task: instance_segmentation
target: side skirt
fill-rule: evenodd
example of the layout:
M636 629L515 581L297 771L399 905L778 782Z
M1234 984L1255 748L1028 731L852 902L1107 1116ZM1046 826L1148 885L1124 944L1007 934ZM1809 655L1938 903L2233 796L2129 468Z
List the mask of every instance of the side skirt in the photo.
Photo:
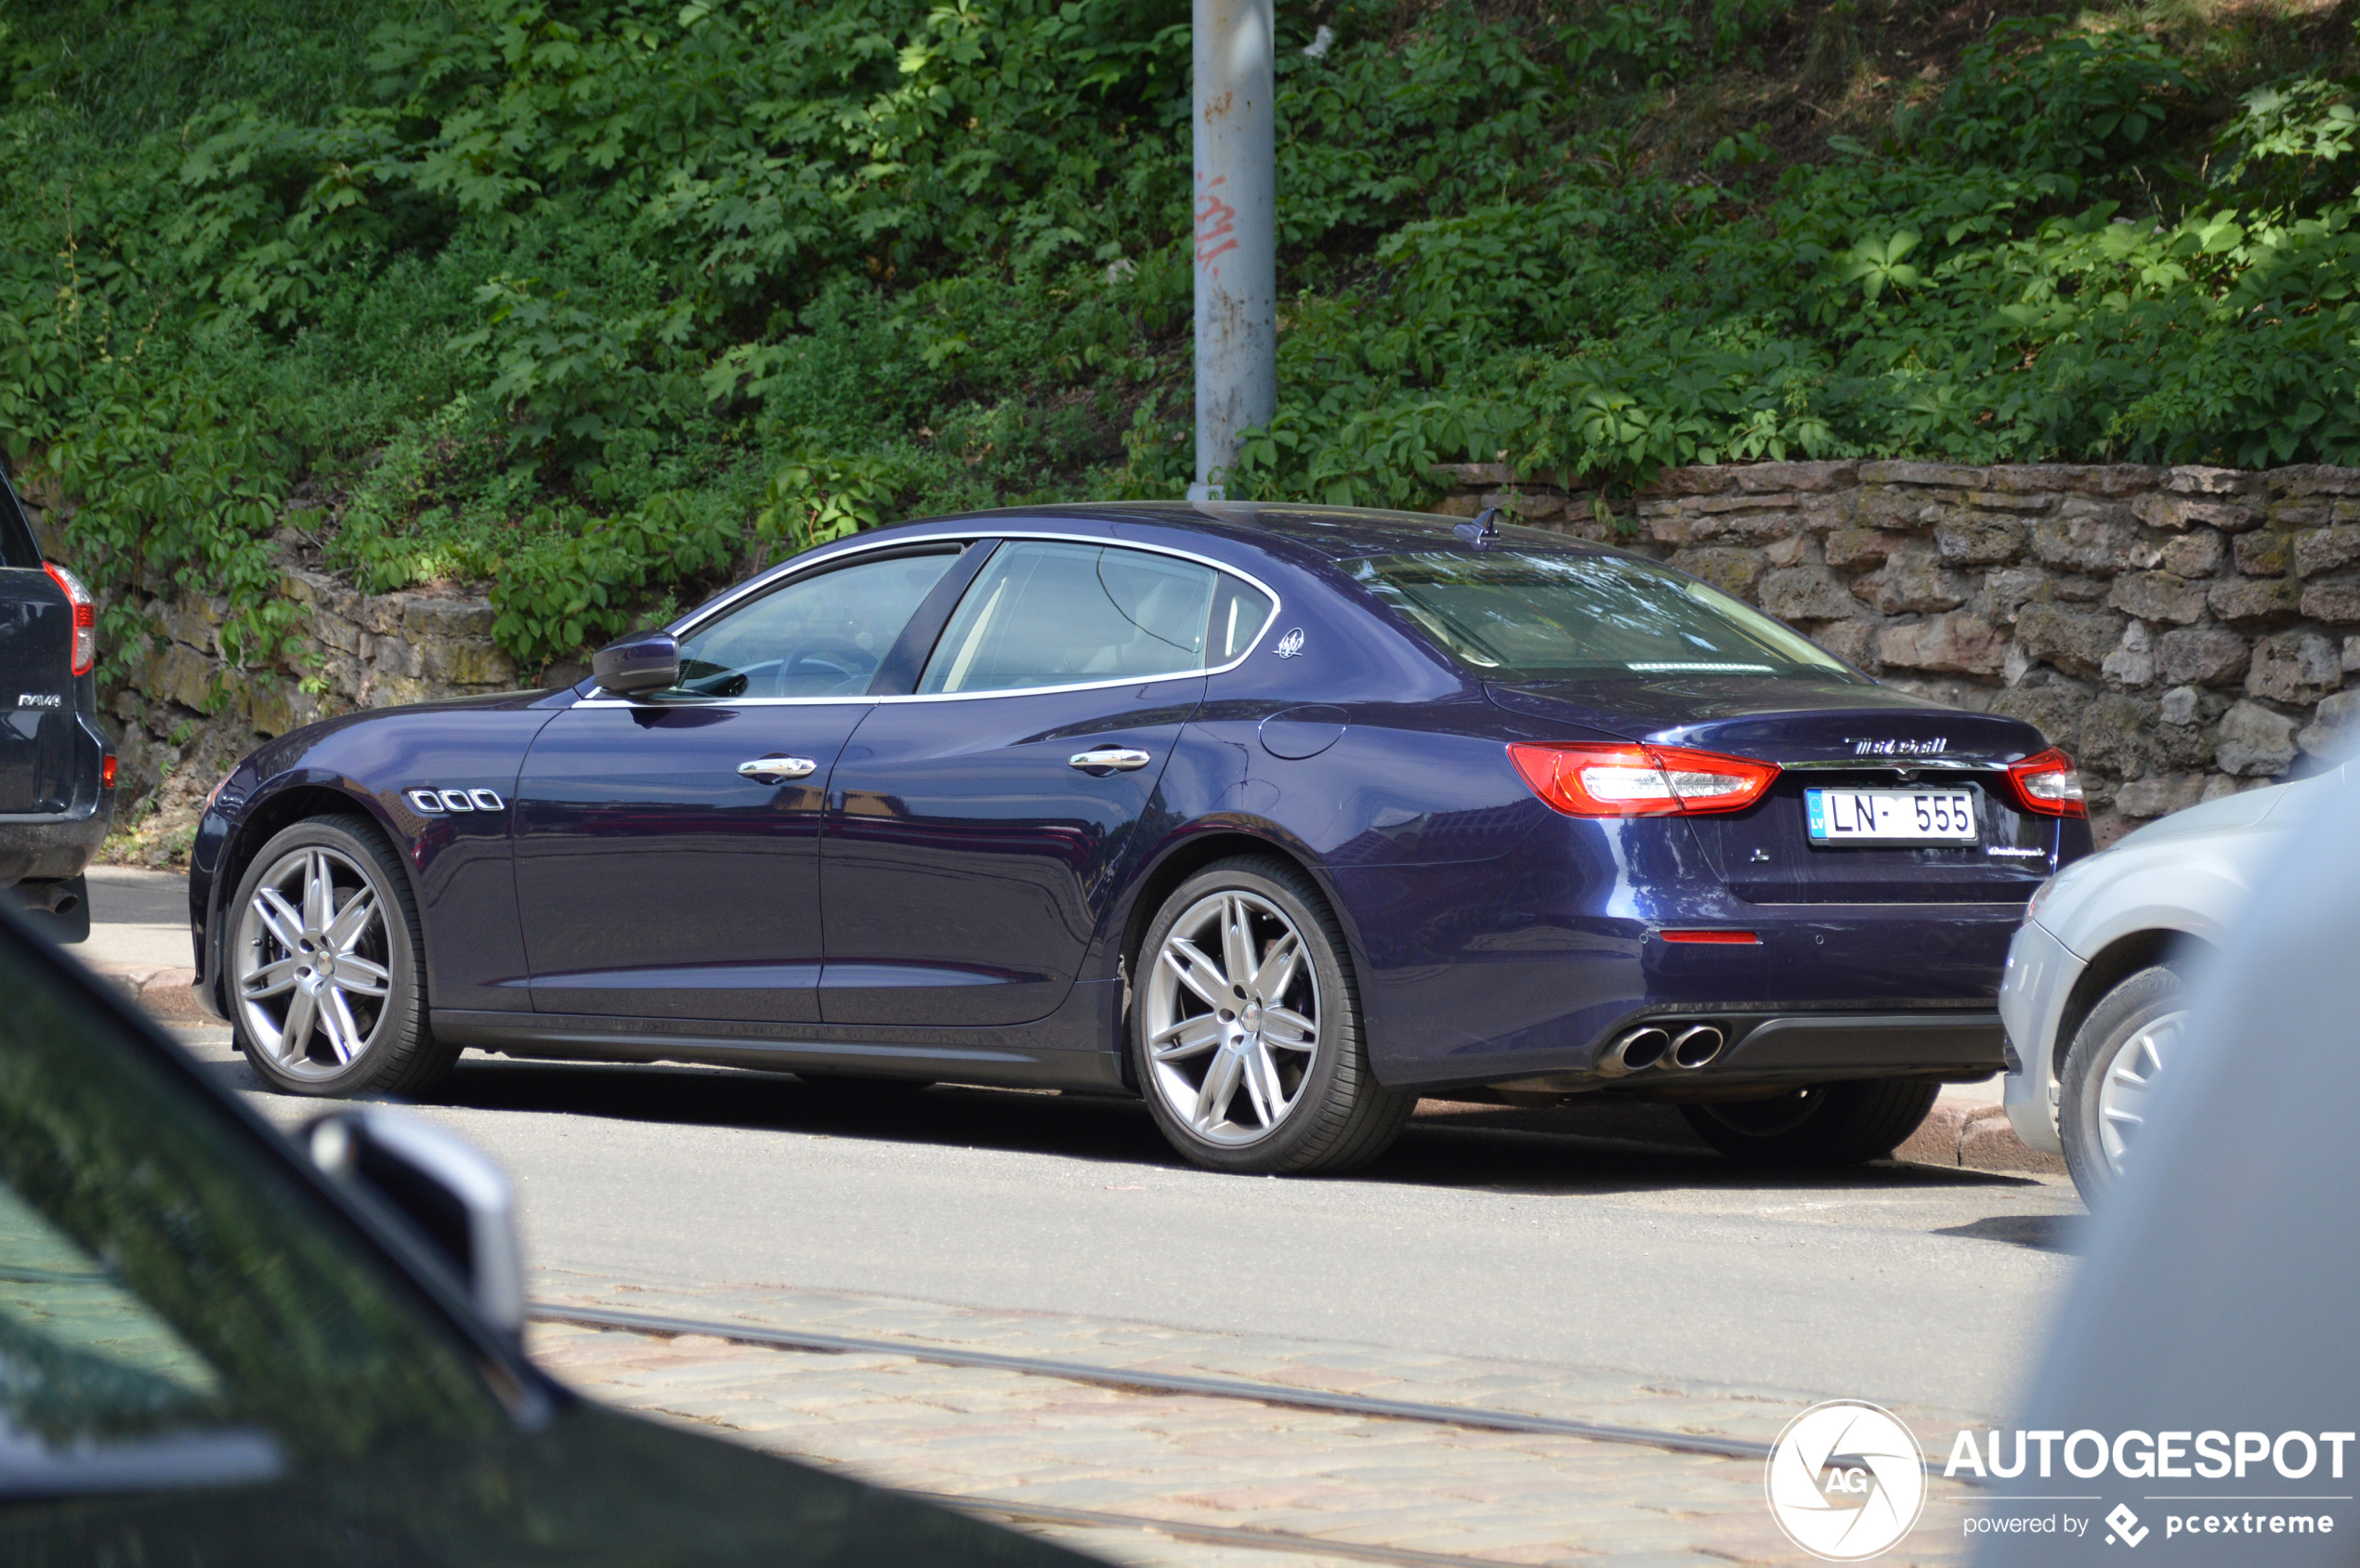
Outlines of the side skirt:
M442 1041L525 1059L622 1063L668 1062L783 1072L811 1071L1007 1087L1076 1090L1128 1096L1115 1042L1120 985L1078 984L1056 1013L1034 1024L993 1029L907 1029L782 1023L678 1020L437 1009L432 1012L433 1031Z

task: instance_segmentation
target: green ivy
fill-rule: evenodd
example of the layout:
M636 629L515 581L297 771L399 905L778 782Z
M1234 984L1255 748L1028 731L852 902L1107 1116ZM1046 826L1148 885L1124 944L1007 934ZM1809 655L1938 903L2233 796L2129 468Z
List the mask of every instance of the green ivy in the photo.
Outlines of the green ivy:
M1170 496L1190 477L1187 6L1174 0L56 0L0 34L0 132L19 176L0 189L0 439L24 477L73 498L69 548L104 590L116 668L138 658L135 582L216 596L233 660L269 664L294 629L273 563L293 536L373 593L439 581L489 583L502 646L536 669L799 548L900 516L1083 496ZM1430 505L1439 464L1501 461L1618 490L1677 464L1872 454L1958 459L2360 463L2360 257L2353 222L2360 111L2341 54L2249 66L2110 20L2002 20L1883 129L1785 163L1771 126L1713 124L1685 163L1647 125L1784 38L1857 19L1775 0L1584 0L1516 7L1346 0L1279 15L1280 399L1227 478L1234 494Z

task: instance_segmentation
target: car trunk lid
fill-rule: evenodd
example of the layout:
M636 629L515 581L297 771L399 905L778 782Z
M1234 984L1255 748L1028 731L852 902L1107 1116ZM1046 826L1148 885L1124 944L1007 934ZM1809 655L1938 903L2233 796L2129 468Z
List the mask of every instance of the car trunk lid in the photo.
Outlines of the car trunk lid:
M1684 676L1493 686L1491 699L1502 708L1629 740L1694 748L1776 762L1783 771L1763 798L1742 812L1684 817L1714 873L1737 898L1760 904L2023 901L2052 869L2059 842L2057 818L2024 811L2008 781L2007 765L2046 749L2039 730L2016 719L1947 708L1888 688L1842 679ZM1811 791L1895 790L1970 791L1976 823L1973 841L1930 843L1832 843L1810 838L1808 810Z

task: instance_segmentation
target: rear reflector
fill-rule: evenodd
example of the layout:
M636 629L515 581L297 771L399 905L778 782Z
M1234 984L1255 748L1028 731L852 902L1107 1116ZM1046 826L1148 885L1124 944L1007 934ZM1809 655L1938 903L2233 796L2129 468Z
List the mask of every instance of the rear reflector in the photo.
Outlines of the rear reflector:
M1711 945L1759 945L1761 939L1751 931L1716 929L1691 929L1687 930L1662 930L1657 934L1669 943Z
M2028 812L2054 817L2086 817L2089 813L2074 760L2061 750L2052 749L2009 765L2008 777L2018 803Z
M1507 746L1512 761L1533 791L1554 808L1569 815L1593 817L1735 812L1753 804L1768 789L1780 771L1777 764L1685 748L1627 744L1517 742Z
M112 754L108 754L102 759L101 778L102 789L111 789L115 787L118 765L118 758Z
M68 596L71 607L72 634L72 637L71 673L76 676L89 673L95 665L95 647L96 608L94 599L77 577L67 569L53 563L45 563L45 571Z

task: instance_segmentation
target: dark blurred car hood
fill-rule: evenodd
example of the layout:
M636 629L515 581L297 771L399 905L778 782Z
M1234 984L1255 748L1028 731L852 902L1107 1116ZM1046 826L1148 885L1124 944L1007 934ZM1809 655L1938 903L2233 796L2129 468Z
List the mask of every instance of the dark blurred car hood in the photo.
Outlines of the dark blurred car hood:
M2020 720L1947 707L1882 686L1833 679L1672 675L1572 681L1487 683L1491 701L1508 711L1575 725L1617 738L1695 746L1783 761L1829 760L1852 756L1935 755L2008 761L2036 752L2047 744L2037 728Z
M541 1429L475 1448L437 1447L403 1457L372 1456L367 1464L301 1467L285 1480L263 1485L20 1505L0 1515L0 1557L20 1565L146 1562L471 1568L624 1568L654 1563L779 1565L978 1564L1087 1568L1096 1560L877 1487L587 1405L572 1404Z

